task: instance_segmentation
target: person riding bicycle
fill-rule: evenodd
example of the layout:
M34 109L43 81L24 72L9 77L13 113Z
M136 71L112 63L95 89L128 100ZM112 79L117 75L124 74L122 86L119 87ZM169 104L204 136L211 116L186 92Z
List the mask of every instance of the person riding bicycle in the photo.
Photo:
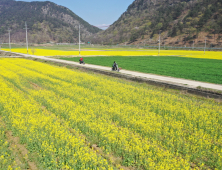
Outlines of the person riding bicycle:
M85 64L83 58L81 57L79 61L81 65L82 64Z
M112 68L112 70L115 70L113 71L117 70L117 63L114 61Z

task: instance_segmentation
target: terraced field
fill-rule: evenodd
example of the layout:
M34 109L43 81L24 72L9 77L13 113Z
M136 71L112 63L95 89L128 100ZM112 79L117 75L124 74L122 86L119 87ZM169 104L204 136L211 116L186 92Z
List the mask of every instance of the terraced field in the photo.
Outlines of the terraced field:
M143 85L94 74L89 74L23 59L4 59L0 58L0 122L0 169L24 169L33 167L39 169L154 169L222 169L222 138L221 134L222 116L222 104L213 100L193 97L151 86Z

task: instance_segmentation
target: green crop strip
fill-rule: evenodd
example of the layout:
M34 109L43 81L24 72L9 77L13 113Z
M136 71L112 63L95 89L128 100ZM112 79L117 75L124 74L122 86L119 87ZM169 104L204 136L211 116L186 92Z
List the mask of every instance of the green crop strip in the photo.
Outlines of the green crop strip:
M172 57L166 56L168 57L160 56L161 57L153 56L126 57L122 56L114 56L112 57L84 57L84 61L89 64L92 64L111 67L113 62L116 61L121 68L128 70L137 71L145 73L149 73L161 75L181 78L194 80L213 83L222 84L222 61L218 60L193 58L177 57L172 56ZM61 59L73 61L77 61L80 59L75 57L76 58L61 58Z

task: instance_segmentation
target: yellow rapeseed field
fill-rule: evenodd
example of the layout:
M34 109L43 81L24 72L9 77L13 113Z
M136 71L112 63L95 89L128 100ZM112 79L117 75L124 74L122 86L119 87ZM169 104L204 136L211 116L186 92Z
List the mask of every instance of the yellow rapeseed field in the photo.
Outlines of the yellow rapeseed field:
M129 166L138 169L163 170L176 169L222 169L222 137L221 133L222 117L222 104L209 99L201 99L194 97L188 97L149 86L140 85L102 76L80 72L23 59L6 59L0 58L0 119L5 123L6 129L12 131L14 136L18 136L21 143L25 145L29 151L29 156L35 155L33 160L39 169L124 169ZM0 167L9 166L6 159L0 152L0 159L5 161L5 165L0 162Z
M12 169L10 168L14 167L18 169L19 169L23 168L21 167L20 166L16 164L15 157L15 156L12 151L9 147L9 143L6 138L6 133L3 121L2 121L0 117L0 169ZM2 110L2 108L0 108L0 113Z
M161 56L179 56L183 57L200 58L217 59L222 60L222 52L208 51L204 54L204 52L202 51L188 51L190 50L185 51L181 50L161 50L160 53ZM154 50L134 51L105 51L103 48L103 51L97 50L99 51L81 51L81 55L84 56L157 56L158 54L158 50ZM79 51L63 51L57 50L39 49L35 49L35 53L34 54L38 56L77 56L79 55ZM16 49L12 49L12 52L22 53L26 54L27 52L27 50L26 49L18 48ZM3 49L1 50L9 51L9 49ZM29 50L29 54L32 54L31 50Z

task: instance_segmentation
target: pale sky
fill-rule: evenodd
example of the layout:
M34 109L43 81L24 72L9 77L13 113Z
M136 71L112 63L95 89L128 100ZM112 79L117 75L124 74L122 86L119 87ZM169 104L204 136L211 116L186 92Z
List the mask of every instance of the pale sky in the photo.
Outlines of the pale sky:
M86 21L90 24L95 26L106 25L110 25L114 23L127 9L128 7L134 0L48 0L55 3L66 7L73 11L73 12ZM23 1L30 2L34 0L31 0L15 0L18 1ZM36 1L47 1L45 0L35 0Z

